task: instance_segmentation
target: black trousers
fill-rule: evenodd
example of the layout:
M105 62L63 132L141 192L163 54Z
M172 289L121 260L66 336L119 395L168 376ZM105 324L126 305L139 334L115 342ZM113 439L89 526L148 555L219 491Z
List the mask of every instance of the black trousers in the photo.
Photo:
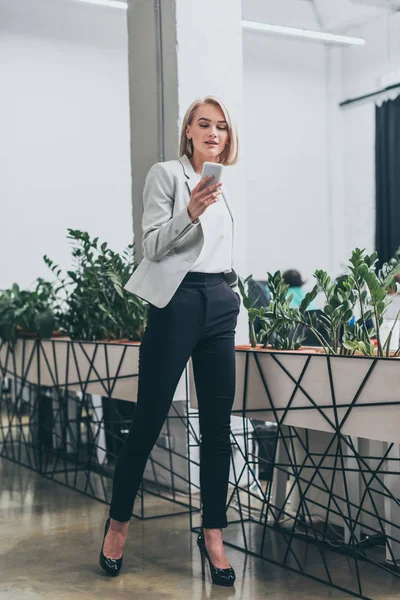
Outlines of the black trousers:
M235 361L234 338L240 302L221 274L188 273L166 308L159 309L151 304L148 317L148 325L144 334L140 350L137 408L130 431L119 455L114 475L110 518L123 522L131 518L135 498L140 485L147 460L168 414L177 385L188 360L192 358L199 409L200 435L200 482L203 511L202 516L203 528L222 528L227 526L226 504L230 465L230 419L235 390Z

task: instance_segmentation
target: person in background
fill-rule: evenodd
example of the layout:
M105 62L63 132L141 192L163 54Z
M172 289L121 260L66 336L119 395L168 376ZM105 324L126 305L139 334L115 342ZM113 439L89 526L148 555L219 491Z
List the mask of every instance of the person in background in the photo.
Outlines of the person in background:
M258 309L263 306L268 309L271 299L271 295L265 281L251 279L249 282L248 287L248 296L251 306ZM261 328L259 318L257 317L254 323L254 329L257 336Z
M394 321L397 317L400 310L400 273L394 277L395 282L395 286L388 286L388 293L391 301L386 310L384 314L384 320Z
M392 300L395 300L397 296L400 297L400 291L399 293L400 287L400 274L396 274L394 278L395 284L394 286L389 286L388 289L388 295L392 296Z
M285 283L290 286L287 293L287 297L292 295L293 297L290 304L291 308L298 308L300 305L306 294L303 288L305 281L303 281L301 275L296 269L291 269L284 272L282 276ZM312 302L308 308L308 310L314 310L315 308Z

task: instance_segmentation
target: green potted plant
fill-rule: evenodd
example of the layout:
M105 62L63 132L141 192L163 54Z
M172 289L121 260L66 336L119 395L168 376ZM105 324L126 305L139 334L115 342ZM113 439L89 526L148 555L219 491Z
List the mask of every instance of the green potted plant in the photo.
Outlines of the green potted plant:
M332 280L324 270L316 270L314 276L316 283L311 291L304 298L299 308L291 308L291 296L287 296L288 288L279 271L272 275L268 272L268 285L272 299L268 307L255 308L250 303L245 287L252 277L238 283L243 299L243 303L249 314L250 337L251 347L256 348L259 343L263 349L270 348L274 350L300 350L307 328L314 334L326 354L351 356L356 353L371 356L389 357L391 336L399 314L385 343L381 342L380 330L385 312L390 302L388 289L394 278L400 271L400 257L397 255L376 272L377 253L369 255L357 248L353 252L349 261L348 275ZM320 292L324 297L324 306L318 316L307 310ZM257 337L254 330L254 320L260 318L261 328ZM399 356L400 348L392 355ZM353 317L356 313L360 314L357 318Z
M39 278L36 282L34 291L22 290L15 282L10 289L4 291L0 296L0 338L5 341L13 342L19 337L28 337L51 338L58 325L58 321L55 312L55 308L56 300L54 288L51 283Z
M49 337L54 324L68 337L58 343L53 340L33 339L14 346L3 342L0 351L0 360L13 369L18 376L23 376L33 384L40 380L46 386L71 384L75 388L83 385L86 393L104 394L109 385L113 386L116 397L131 399L135 392L138 351L132 344L139 344L146 326L147 306L145 302L123 289L135 268L133 245L128 246L121 255L110 249L106 243L101 243L86 232L68 229L68 238L72 243L73 267L64 274L61 268L45 255L44 260L55 276L55 280L52 284L41 281L35 292L26 294L16 286L3 295L3 303L0 307L0 326L3 332L3 340L10 340L16 337L20 329L33 338Z
M250 304L246 290L246 279L240 285L243 302L249 313L250 328L257 316L261 322L260 333L251 332L251 346L236 347L236 373L237 391L233 408L234 412L255 419L276 422L282 425L313 429L331 433L340 428L341 434L400 443L398 407L396 396L399 379L399 361L400 349L390 352L390 333L385 341L381 334L381 326L389 303L388 288L400 270L400 262L398 254L377 272L376 268L377 256L355 248L349 261L348 274L333 280L325 271L317 270L314 275L316 283L298 308L292 308L279 272L267 276L272 300L267 307L256 308ZM319 351L305 349L302 353L300 345L304 330L312 332L320 343ZM317 312L306 310L319 293L323 295L323 308Z
M135 269L133 245L129 245L120 255L109 248L106 242L100 244L97 237L92 239L86 231L68 229L68 238L72 243L72 253L75 269L68 270L65 276L59 266L45 255L44 260L58 280L59 285L58 290L64 296L58 307L59 321L72 339L89 341L100 340L114 341L118 340L141 341L146 325L147 306L144 301L124 290L124 286Z
M41 349L46 356L41 362L41 376L43 381L53 382L55 372L59 383L83 387L86 393L105 395L112 386L114 397L131 400L135 395L137 380L138 347L146 327L147 304L137 297L125 291L124 286L135 269L133 244L129 246L119 255L96 237L92 238L86 231L68 229L68 238L72 245L73 266L66 273L47 256L43 258L56 278L55 288L58 296L57 315L63 331L67 332L70 339L69 343L42 344Z

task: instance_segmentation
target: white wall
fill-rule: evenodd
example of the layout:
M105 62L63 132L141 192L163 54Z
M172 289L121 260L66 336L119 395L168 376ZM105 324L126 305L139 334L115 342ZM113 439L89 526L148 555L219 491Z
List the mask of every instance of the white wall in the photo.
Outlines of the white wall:
M328 132L329 128L327 70L327 52L324 45L248 32L244 36L244 152L246 163L246 196L249 212L247 237L249 271L257 278L264 278L267 270L298 268L305 278L310 278L316 268L330 269L334 263L331 235L332 227L330 212ZM244 3L244 18L312 28L317 28L309 3L287 2L265 4L263 11L260 3ZM287 10L290 3L293 11Z
M46 253L64 267L70 267L70 248L65 238L67 227L86 230L120 250L132 241L127 52L126 12L59 0L29 0L13 3L8 0L0 0L0 73L1 83L0 106L0 193L2 208L2 222L0 240L0 289L8 287L13 281L27 287L37 276L52 277L41 257Z
M375 105L373 100L340 109L338 105L341 100L369 92L382 86L381 76L400 69L400 14L342 3L343 11L326 0L318 0L322 25L347 34L366 38L367 44L362 47L334 48L314 43L245 32L244 41L244 76L245 153L247 185L247 201L251 212L248 222L248 270L261 279L267 270L298 268L308 280L316 268L326 268L333 276L343 272L353 249L358 246L372 252L374 248L375 210L375 179L374 156L375 130ZM315 29L320 27L310 3L293 0L273 1L243 0L243 16L248 19Z
M25 287L38 276L51 276L41 258L46 252L64 267L69 267L70 249L65 237L67 227L87 229L119 250L132 240L126 13L65 0L26 0L16 3L0 0L0 69L2 88L0 99L0 188L3 224L0 240L0 290L17 281ZM249 33L244 33L244 93L242 157L246 172L246 223L248 247L247 273L262 278L267 270L299 268L307 279L318 266L339 273L355 245L372 249L374 233L374 105L372 101L339 111L339 100L377 88L381 74L400 68L400 14L374 13L358 27L347 28L347 33L367 37L368 45L362 48L328 51L323 45ZM310 3L293 0L243 0L243 18L314 28L318 26Z
M376 98L344 107L341 111L343 120L343 169L345 185L345 243L347 248L366 247L369 252L374 251L375 221L375 158L374 154L375 136L375 106ZM400 13L393 14L387 12L375 16L359 26L347 29L348 34L363 37L367 40L366 46L359 48L351 48L341 51L342 91L342 100L368 93L382 88L382 77L394 71L400 71Z

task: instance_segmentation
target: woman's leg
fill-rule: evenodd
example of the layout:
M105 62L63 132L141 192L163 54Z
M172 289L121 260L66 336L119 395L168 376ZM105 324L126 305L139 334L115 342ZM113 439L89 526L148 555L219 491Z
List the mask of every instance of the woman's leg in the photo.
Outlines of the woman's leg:
M197 345L192 355L196 389L198 400L201 442L200 447L200 481L203 510L202 525L204 529L206 545L213 563L217 568L225 568L229 566L222 543L222 528L227 527L226 504L229 477L231 452L230 437L230 426L232 405L234 400L236 375L235 370L235 353L234 340L238 309L238 304L231 290L222 288L223 294L221 298L221 290L208 290L208 301L209 329Z
M198 344L193 354L193 364L199 409L200 434L201 438L200 447L200 480L203 511L203 528L223 528L227 527L226 504L231 457L230 430L231 413L235 390L235 364L234 341L233 334L226 333L219 336L203 340Z
M112 500L110 509L111 525L104 547L104 554L112 558L119 558L112 555L118 552L112 544L113 533L125 536L127 531L127 525L120 525L116 522L127 523L131 517L135 498L140 485L147 460L168 414L175 391L181 375L200 336L203 313L203 298L197 290L179 290L164 310L151 307L146 331L143 338L140 350L138 392L137 407L130 431L120 452L114 474Z

